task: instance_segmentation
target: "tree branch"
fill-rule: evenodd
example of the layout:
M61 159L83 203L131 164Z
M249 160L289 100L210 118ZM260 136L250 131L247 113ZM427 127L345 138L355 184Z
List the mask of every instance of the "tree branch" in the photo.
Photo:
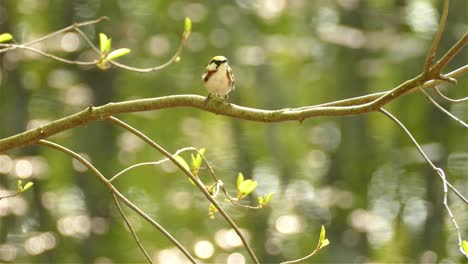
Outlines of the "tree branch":
M443 31L445 27L446 21L448 14L449 0L445 0L444 3L442 14L439 24L438 29L433 42L427 56L425 61L423 73L427 75L430 71L430 69L434 60L437 49L441 40Z
M188 170L167 151L162 147L142 133L124 122L112 116L107 118L114 123L134 134L144 141L159 152L161 153L174 163L180 170L186 174L211 203L213 204L223 217L234 230L237 234L241 240L245 248L249 254L251 258L254 263L259 263L257 258L244 235L242 233L236 224L231 218L211 195L199 179L196 177Z
M229 103L213 100L206 101L206 97L198 95L176 95L154 98L142 99L112 103L97 107L91 106L82 111L52 122L43 126L20 133L0 140L0 153L16 148L26 146L69 129L87 124L91 122L104 119L110 116L126 113L145 111L179 107L187 107L196 108L216 114L223 115L246 120L269 123L291 121L302 121L308 118L323 116L344 116L355 115L377 111L383 105L403 94L403 92L393 94L392 91L400 87L405 86L407 90L418 86L417 80L413 79L392 90L380 93L337 101L325 104L296 108L288 108L276 110L267 110L245 107ZM468 73L468 64L446 75L453 78ZM441 82L440 80L431 80L419 87L426 88L433 87ZM384 100L375 98L383 98L388 95L391 96Z
M461 253L468 257L464 250L462 246L462 238L460 229L448 204L448 187L450 187L467 205L468 203L467 199L464 196L460 194L456 188L450 184L446 178L445 173L441 168L435 166L430 159L425 153L422 148L418 143L411 133L399 120L399 119L394 116L383 108L379 111L388 117L398 125L406 134L426 161L432 168L440 177L442 181L443 185L443 195L444 193L443 203L449 215L453 225L457 233L459 249Z
M123 195L105 178L103 174L88 161L77 153L67 148L52 142L44 140L39 140L37 143L60 151L74 158L84 165L110 190L112 194L116 196L126 204L130 208L138 214L149 223L159 231L175 245L192 263L197 263L196 261L184 247L167 231L158 223L150 217L130 201Z
M149 263L153 264L154 262L147 252L143 246L143 245L138 237L138 236L133 228L133 227L129 220L126 216L124 212L119 203L117 196L113 193L112 195L114 203L119 212L130 231L140 249L148 261Z

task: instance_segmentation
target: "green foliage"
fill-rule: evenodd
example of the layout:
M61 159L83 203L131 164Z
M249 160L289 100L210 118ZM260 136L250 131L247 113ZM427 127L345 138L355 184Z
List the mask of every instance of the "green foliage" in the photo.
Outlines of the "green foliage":
M215 213L218 211L216 207L212 204L210 204L208 212L209 218L213 220L215 217Z
M101 54L105 54L106 55L108 54L111 48L111 39L107 37L108 36L103 33L99 33L100 44L100 48Z
M320 235L319 237L319 241L317 247L317 251L325 247L330 244L329 240L326 237L326 232L324 226L322 225Z
M197 177L199 176L199 170L201 165L203 161L203 157L206 151L205 147L199 150L195 157L192 153L191 156L191 170L193 174Z
M192 26L192 22L190 18L188 17L185 18L184 29L183 38L186 39L188 38L191 32Z
M103 33L99 33L100 46L101 58L97 63L97 67L103 70L107 69L109 66L109 61L123 56L131 52L131 50L127 48L122 48L115 50L111 52L112 39L107 37L108 36Z
M461 248L462 246L462 250L463 250L466 257L468 257L468 241L464 240L462 242Z
M253 192L256 189L257 185L257 181L254 181L250 179L244 180L244 177L242 173L240 173L238 174L237 183L237 189L238 193L237 197L239 200Z
M0 43L9 41L13 39L13 36L9 33L3 33L1 34L0 35Z
M268 194L264 197L260 196L257 197L258 205L259 207L263 207L267 205L268 205L269 201L270 201L273 194L274 193L270 193Z
M181 157L180 156L176 156L175 158L178 163L187 170L190 171L190 167L186 161Z
M17 192L20 193L24 192L25 191L31 187L33 186L33 182L29 182L27 183L23 186L22 187L22 182L23 181L19 180L17 182Z
M107 55L106 60L112 60L118 58L127 54L130 53L131 50L127 48L121 48L116 50L115 50L111 52Z

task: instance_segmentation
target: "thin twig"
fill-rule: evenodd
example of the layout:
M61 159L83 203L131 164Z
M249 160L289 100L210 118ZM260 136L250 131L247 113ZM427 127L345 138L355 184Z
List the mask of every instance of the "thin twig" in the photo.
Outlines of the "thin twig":
M468 32L466 33L465 33L463 37L456 42L442 57L442 58L437 61L431 69L431 71L437 73L441 74L440 73L445 66L468 44Z
M452 187L450 188L455 189L453 186L449 185L444 172L441 168L435 166L412 135L410 131L394 116L389 112L382 108L380 111L388 117L398 125L407 135L427 162L440 177L443 183L443 190L444 194L443 203L457 232L458 238L459 249L464 255L468 256L464 251L462 247L462 240L461 233L459 227L449 206L448 205L447 197L448 195L447 186ZM466 200L463 196L459 198L466 201ZM454 192L457 193L459 192Z
M221 186L221 189L229 201L233 204L240 207L251 209L260 209L263 207L261 206L254 206L242 204L238 202L238 199L231 196L224 187L225 186Z
M153 67L147 68L141 68L130 66L111 60L109 63L120 68L128 70L137 72L144 73L160 70L168 66L176 61L179 57L185 45L187 39L183 36L180 44L174 55L166 62L164 64ZM82 32L79 28L75 28L75 29L86 41L91 48L99 55L100 55L100 51L92 42L83 31Z
M448 187L447 189L448 182L446 179L444 171L440 168L437 168L437 172L440 176L443 182L443 202L444 206L446 209L452 222L452 223L457 231L457 235L459 248L459 251L467 257L468 257L468 253L463 249L462 244L462 238L461 233L459 229L459 227L450 208L448 204Z
M424 66L424 74L429 74L430 70L431 67L434 60L437 49L439 45L446 22L448 14L449 0L445 0L442 13L438 27L437 32L433 41L430 49L426 58L426 60Z
M433 87L433 88L437 93L440 97L450 102L455 103L463 102L468 100L468 97L457 99L453 99L448 97L441 92L438 88L439 87Z
M88 161L83 157L77 153L65 147L55 143L45 140L41 140L37 142L37 143L60 151L74 158L84 165L115 195L134 211L159 231L167 238L193 263L197 263L196 261L184 247L167 231L157 222L150 217L139 208L131 202L123 195L105 178L103 174Z
M281 264L291 264L301 262L308 259L309 258L315 255L319 252L322 247L323 243L323 241L319 239L319 241L315 249L309 254L305 256L298 259L286 261L284 262L279 263Z
M438 169L433 163L423 150L422 148L416 140L408 129L395 117L389 112L382 108L380 111L391 119L405 132L412 142L416 147L418 151L432 168L434 171L438 172ZM447 181L448 185L454 192L464 203L468 204L468 199L461 194L458 190Z
M13 194L0 197L0 200L10 198L17 196L17 195L22 192L18 192L18 191L14 193Z
M97 23L103 20L107 20L107 17L102 17L95 20L78 23L69 26L59 30L46 35L42 37L26 43L20 45L12 44L0 44L0 47L5 47L2 49L0 49L0 53L10 51L16 49L24 49L32 51L49 58L54 59L61 62L69 64L82 65L95 65L98 61L87 62L73 61L65 59L31 47L30 46L52 37L61 33L66 32L71 30L75 30L87 43L96 53L100 55L100 50L92 42L87 36L79 27L80 27ZM107 62L113 65L120 68L136 72L145 73L160 70L167 67L175 62L177 62L189 36L184 33L179 46L176 51L170 59L166 62L160 65L154 67L146 68L140 68L126 65L112 60Z
M211 195L199 179L196 177L188 170L178 161L165 149L138 130L134 128L126 123L112 116L107 118L114 123L134 134L140 138L151 146L159 152L168 158L182 171L193 181L198 188L205 196L216 208L224 218L235 231L240 238L245 248L249 254L251 258L254 263L259 263L254 253L247 240L240 230L236 224L231 218Z
M295 108L298 110L302 110L319 107L332 106L350 106L363 105L371 102L394 90L392 88L391 90L370 94L362 96L345 99L316 105L312 106L308 106L299 108ZM465 65L445 75L452 78L456 78L468 73L468 65ZM424 89L431 88L444 82L440 80L431 80L426 82L422 85L420 87ZM416 91L411 89L410 91L404 94L410 94Z
M43 36L39 38L25 43L20 45L14 46L10 46L4 49L0 49L0 53L1 53L12 50L18 48L17 46L30 46L37 43L41 42L47 39L62 33L65 32L81 27L98 23L104 20L109 20L109 18L104 16L97 19L74 24L69 26L53 32Z
M158 161L152 162L144 162L135 164L128 167L114 175L109 181L110 182L114 181L117 178L121 175L130 170L141 166L155 165L159 165L167 161L169 161L169 158L165 158ZM196 148L190 147L186 147L188 148L183 148L176 151L172 156L175 157L179 155L181 153L190 150L196 150Z
M113 199L114 203L120 214L124 220L131 233L139 247L142 252L145 256L148 261L148 262L153 264L154 262L145 249L138 237L132 226L132 225L129 220L126 216L121 207L115 194L112 194Z
M13 49L22 49L34 52L39 54L45 57L62 62L64 63L76 65L83 65L88 66L96 64L96 61L86 62L82 61L72 60L65 59L49 53L43 51L35 48L24 45L8 44L2 44L1 46L11 47Z
M181 42L178 48L172 57L166 62L164 64L153 67L147 68L141 68L130 66L116 62L117 61L109 61L111 64L124 69L137 72L146 73L148 72L160 70L168 66L176 61L179 57L181 53L182 52L188 38L184 35L183 34ZM78 28L74 28L85 40L92 49L99 55L100 55L100 51L87 36L85 33Z
M42 37L23 44L23 45L28 46L32 45L59 34L65 32L69 31L75 28L91 25L96 24L104 20L109 20L109 18L105 16L103 16L97 19L83 22L77 23L53 32Z
M100 51L89 38L80 28L76 27L74 29L87 43L98 55L100 55Z
M166 62L158 66L153 67L149 68L141 68L130 66L116 62L117 61L110 61L111 64L120 68L136 72L144 73L161 70L161 69L165 68L178 60L181 53L185 45L187 39L183 36L180 44L178 48L172 57Z
M434 105L441 111L447 115L451 118L458 122L465 127L468 128L468 124L454 115L444 108L437 103L424 89L419 88L419 89L430 102Z
M306 260L310 258L316 254L318 253L317 249L313 249L315 250L313 251L309 254L305 256L298 259L286 261L279 263L282 264L292 264L301 262Z

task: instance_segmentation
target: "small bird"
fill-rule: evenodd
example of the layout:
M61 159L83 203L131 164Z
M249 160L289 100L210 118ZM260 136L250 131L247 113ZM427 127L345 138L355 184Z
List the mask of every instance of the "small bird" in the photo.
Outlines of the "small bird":
M214 56L210 61L202 77L203 82L205 87L210 93L208 97L210 99L211 94L224 99L228 99L228 93L235 89L235 82L233 73L231 68L229 67L227 58L223 56Z

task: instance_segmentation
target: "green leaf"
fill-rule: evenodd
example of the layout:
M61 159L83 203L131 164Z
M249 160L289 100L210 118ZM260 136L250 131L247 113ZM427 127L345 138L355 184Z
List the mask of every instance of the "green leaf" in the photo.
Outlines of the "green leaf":
M468 258L468 241L464 240L462 242L462 248L465 252L465 254Z
M191 158L192 164L192 168L198 169L201 165L203 161L202 154L203 156L207 149L203 148L199 150L199 154L198 152L195 158L192 153Z
M109 53L111 49L111 46L112 40L105 35L104 33L100 33L99 35L100 41L100 50L103 55L104 53L104 55Z
M99 46L101 50L101 53L105 53L106 49L107 43L109 40L106 35L107 34L101 33L99 33Z
M264 201L264 198L261 196L259 196L257 197L258 203L261 207L262 206Z
M0 43L12 40L13 38L13 36L9 33L3 33L1 34L0 35Z
M108 54L110 52L111 48L112 39L110 37L107 42L107 44L105 48L105 53Z
M23 187L23 191L25 191L31 187L33 186L33 182L29 182Z
M130 53L131 50L127 48L121 48L116 50L115 50L109 53L107 57L106 56L106 60L110 60L109 61L125 55L129 53Z
M241 183L239 187L239 191L244 195L248 195L253 192L256 188L257 186L257 182L249 179L247 179Z
M244 180L244 177L242 173L240 172L238 173L237 182L237 188L239 192L240 190L240 186Z
M274 193L269 193L269 194L265 196L264 206L265 205L267 205L271 199L273 194Z
M204 156L206 152L206 148L202 148L199 150L199 154L197 154L197 159L199 155L200 157L200 161L201 159L202 161L202 156ZM200 162L201 165L201 161Z
M188 16L187 18L186 16L184 26L184 31L183 36L184 38L188 38L191 32L192 24L191 20Z
M325 247L330 244L330 241L324 237L326 237L326 232L324 227L322 224L319 240L316 251L317 250L319 250L324 247Z
M22 181L23 180L18 180L17 183L17 192L23 192Z
M324 239L324 242L323 240L319 248L319 249L323 248L329 245L330 243L328 239Z
M179 162L182 166L183 167L187 170L190 171L190 168L186 161L181 157L180 156L176 156L175 158L177 162Z
M319 243L323 243L323 242L325 239L326 232L324 226L322 225L319 239Z
M218 211L216 207L212 204L210 204L208 212L209 217L212 221L215 217L215 213Z

